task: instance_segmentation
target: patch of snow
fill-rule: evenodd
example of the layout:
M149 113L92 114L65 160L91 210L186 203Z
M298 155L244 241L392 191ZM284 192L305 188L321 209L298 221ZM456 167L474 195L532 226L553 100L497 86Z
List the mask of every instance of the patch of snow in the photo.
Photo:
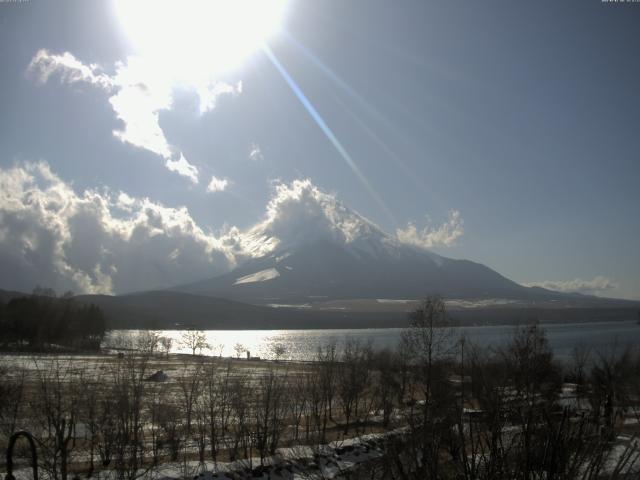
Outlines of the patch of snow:
M277 308L299 308L297 309L311 308L312 305L308 304L281 304L274 303L270 304L267 304L268 307Z
M445 300L447 307L468 308L477 308L492 307L496 306L513 304L518 302L517 300L507 299L493 298L495 299L481 299L475 300L453 299Z
M393 304L397 303L404 304L409 303L414 301L415 300L405 299L376 299L377 304L378 303L386 303Z
M442 267L444 263L443 258L440 256L439 255L428 252L429 256L434 262L438 267Z
M248 275L238 278L234 283L234 285L250 283L258 282L262 282L274 279L280 276L278 270L274 268L270 268L265 270L264 270Z

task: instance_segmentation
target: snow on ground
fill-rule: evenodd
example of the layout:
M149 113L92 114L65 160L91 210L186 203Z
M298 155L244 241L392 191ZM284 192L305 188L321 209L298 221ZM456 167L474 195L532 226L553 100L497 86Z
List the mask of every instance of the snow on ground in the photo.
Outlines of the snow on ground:
M467 309L484 308L508 305L519 302L516 300L496 298L494 299L449 299L445 300L446 306L453 308L462 308ZM380 298L375 301L382 304L408 304L420 301L415 299L398 299Z
M275 308L294 308L303 309L310 308L313 306L310 304L281 304L274 303L270 304L267 304L267 306Z
M397 434L401 429L383 434L371 434L313 447L303 445L278 449L276 455L266 458L261 466L259 457L231 462L219 462L215 464L210 461L202 463L195 461L166 463L146 472L140 470L139 475L145 480L174 480L183 479L206 480L237 480L242 479L287 480L335 479L357 466L366 463L382 456L384 436ZM112 480L117 478L117 473L113 470L104 470L92 477L98 480ZM25 467L14 471L15 479L20 480L31 480L31 469ZM44 470L39 470L39 476L44 479L49 478Z
M449 299L445 300L447 307L454 308L468 308L472 309L477 308L484 308L508 305L513 304L519 302L516 300L496 298L491 299L466 300L464 299Z
M376 299L377 304L378 303L390 303L394 304L395 303L404 304L412 302L414 302L417 300L401 299Z
M238 278L234 283L234 285L250 283L258 282L262 282L274 279L280 276L278 270L274 268L270 268L255 273Z

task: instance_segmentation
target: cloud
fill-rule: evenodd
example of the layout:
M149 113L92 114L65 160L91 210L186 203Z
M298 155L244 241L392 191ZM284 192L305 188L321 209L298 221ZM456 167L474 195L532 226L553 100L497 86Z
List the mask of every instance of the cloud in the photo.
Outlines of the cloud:
M128 57L125 62L116 62L114 66L115 74L109 75L97 64L84 64L70 53L54 54L43 48L35 54L27 69L27 73L39 83L47 83L52 76L57 75L60 81L65 84L86 83L101 89L109 94L109 102L117 118L123 122L123 129L113 130L113 135L121 141L149 151L163 158L168 169L183 176L197 184L198 178L197 168L187 161L183 154L170 145L159 123L159 116L162 111L171 110L173 102L173 91L176 85L192 91L198 96L200 113L204 113L215 108L217 99L223 95L238 95L243 91L241 82L233 85L207 78L193 79L188 81L179 78L179 71L173 77L164 69L153 63L139 57Z
M216 235L198 225L185 207L168 207L147 198L138 198L123 192L100 191L91 189L78 193L67 183L55 174L46 162L25 162L6 169L0 168L0 266L0 287L30 290L37 284L50 286L60 291L70 289L77 292L100 293L117 293L171 286L210 277L228 271L247 258L262 256L273 252L276 248L316 238L325 238L344 243L354 242L368 234L382 232L366 219L347 209L332 195L323 192L308 180L299 180L275 187L263 219L246 231L229 225Z
M254 161L261 161L265 158L264 157L261 150L259 145L254 143L252 143L249 152L249 158Z
M0 285L29 290L36 284L48 285L61 291L71 289L77 292L110 293L171 286L224 272L235 265L236 256L223 239L199 227L185 207L170 208L145 198L135 198L122 192L116 193L87 190L79 194L52 172L46 162L31 162L0 170L0 266Z
M307 179L278 184L274 188L263 218L250 228L243 230L235 226L225 226L216 234L197 224L186 207L169 207L147 198L137 198L126 193L92 189L76 192L72 186L56 175L45 162L25 162L0 171L0 287L30 291L36 284L51 286L59 291L70 290L93 293L118 293L167 287L211 277L228 271L247 259L264 256L292 246L307 245L319 240L326 240L360 251L398 246L399 241L356 212L347 208L332 194L324 192Z
M221 192L225 190L229 184L229 181L226 179L222 179L215 177L217 176L212 176L211 180L207 187L207 191L212 193L217 192Z
M560 292L594 294L606 292L618 288L619 285L614 281L604 276L597 276L590 280L576 279L565 281L556 281L550 280L546 281L525 283L523 285L530 287L539 287Z
M382 245L394 243L395 239L384 232L372 222L356 212L346 207L332 194L324 192L307 179L293 181L289 184L280 183L275 186L272 196L267 205L264 219L253 227L240 235L234 235L230 232L230 238L235 238L240 244L240 250L254 256L265 255L279 249L284 249L293 245L305 245L318 240L325 240L359 249L371 244Z
M171 171L179 173L179 174L188 178L195 184L199 183L198 182L198 171L196 167L188 162L182 154L180 154L179 159L175 160L168 159L166 162L166 167Z
M196 86L196 90L199 98L199 108L200 114L203 114L214 109L218 99L221 95L226 94L236 96L242 93L242 82L238 82L235 86L230 85L223 82L208 82L208 81Z
M94 64L86 65L79 61L71 54L67 52L61 55L52 55L46 48L38 51L31 61L27 69L27 73L34 76L37 81L41 83L46 83L51 75L57 74L60 75L60 80L64 83L86 82L98 86L107 90L114 86L111 77L103 73L98 65Z
M458 210L453 210L449 212L449 219L437 228L430 225L425 226L422 230L418 230L414 223L409 223L405 229L396 229L396 236L401 242L424 248L445 247L452 247L456 242L464 233L463 220Z

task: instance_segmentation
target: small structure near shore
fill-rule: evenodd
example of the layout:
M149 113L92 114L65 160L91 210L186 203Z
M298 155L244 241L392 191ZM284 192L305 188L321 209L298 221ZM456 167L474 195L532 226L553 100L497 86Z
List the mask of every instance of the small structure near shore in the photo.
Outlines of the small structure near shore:
M163 372L162 370L159 370L147 378L148 381L160 382L164 382L168 380L168 375Z

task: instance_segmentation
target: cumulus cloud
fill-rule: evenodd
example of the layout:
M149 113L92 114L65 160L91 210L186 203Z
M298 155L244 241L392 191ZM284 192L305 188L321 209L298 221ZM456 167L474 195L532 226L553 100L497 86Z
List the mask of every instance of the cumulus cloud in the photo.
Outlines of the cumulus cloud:
M194 184L198 184L198 171L196 167L188 162L181 153L178 160L167 159L166 166L169 170L177 173L190 179Z
M227 271L245 259L270 254L277 248L316 237L347 243L380 231L370 222L341 205L334 196L323 192L306 179L276 186L264 218L250 229L242 230L232 225L216 235L198 225L185 207L174 208L165 206L146 198L137 198L124 192L101 191L90 189L79 193L54 173L46 162L26 162L0 171L0 282L5 287L29 290L36 284L48 285L58 290L72 289L77 292L102 293L116 293L169 286L210 277Z
M525 283L524 285L530 287L540 287L551 290L569 293L575 293L596 294L606 292L617 288L618 284L613 280L603 276L597 276L590 280L578 279L563 281L556 281L550 280L546 281Z
M92 64L86 65L79 61L71 54L67 52L61 55L52 55L46 48L38 51L31 61L27 71L34 76L37 81L41 83L46 83L51 75L59 74L61 81L65 83L84 82L90 83L105 89L109 89L114 86L111 77L103 73L97 64Z
M78 194L43 162L34 162L0 170L0 263L3 267L0 276L0 284L29 290L36 284L49 285L59 290L70 289L80 292L109 293L168 286L210 276L226 271L235 264L235 255L222 238L217 237L198 226L185 207L169 208L145 198L136 198L121 192L117 194L88 190Z
M126 193L89 189L79 193L53 172L46 162L26 162L0 171L0 266L0 286L29 290L36 284L48 285L59 290L71 289L77 292L114 293L171 286L213 276L227 271L245 259L266 255L281 247L322 237L341 243L353 243L372 235L385 235L372 223L343 206L334 196L321 191L307 179L276 186L262 220L246 231L230 225L216 235L198 225L185 207L174 208L165 206L146 198L137 198ZM214 188L221 188L226 180L215 179Z
M347 245L357 248L365 244L383 245L396 242L372 222L356 212L345 207L334 195L322 191L308 179L296 180L289 184L279 184L275 186L273 194L267 205L265 218L252 228L240 235L229 235L241 244L241 250L255 256L261 256L278 249L285 249L292 245L306 244L318 240L327 240L338 244Z
M435 227L431 225L427 225L423 229L419 230L414 223L409 223L405 229L396 229L396 236L401 242L424 248L445 247L453 246L456 242L464 233L463 222L460 212L456 210L450 211L448 220L440 226Z
M129 57L123 62L115 62L115 74L109 75L97 64L85 64L68 52L57 55L43 48L37 52L28 66L27 73L39 83L46 83L52 76L57 75L62 83L87 83L108 92L110 104L117 118L123 122L123 129L113 130L113 135L121 141L154 153L163 158L168 169L183 176L196 183L198 178L197 168L187 161L182 153L169 144L159 123L160 112L172 109L173 91L178 81L177 77L172 77L156 65L139 57ZM235 85L202 77L186 82L182 78L180 84L182 88L190 89L198 96L200 113L204 113L215 108L217 99L222 95L239 95L243 89L240 81Z
M264 157L261 150L259 145L254 143L250 145L249 154L249 158L253 161L260 161L264 159Z
M236 96L242 93L242 82L237 82L235 86L222 82L217 82L205 81L205 82L197 85L196 89L199 99L199 110L201 115L215 108L218 98L224 94Z
M225 190L229 185L229 181L226 179L217 178L217 177L213 175L207 187L207 191L212 193L217 192L221 192Z
M28 162L0 170L0 266L0 287L29 290L38 284L50 286L60 291L70 289L77 292L116 293L172 286L211 277L228 271L247 259L272 254L279 250L321 240L327 240L359 251L398 246L399 241L359 214L347 208L332 194L324 192L307 179L275 186L262 219L245 231L234 226L226 226L216 234L197 224L186 207L168 207L147 198L138 198L123 192L89 189L79 193L53 172L46 162Z

